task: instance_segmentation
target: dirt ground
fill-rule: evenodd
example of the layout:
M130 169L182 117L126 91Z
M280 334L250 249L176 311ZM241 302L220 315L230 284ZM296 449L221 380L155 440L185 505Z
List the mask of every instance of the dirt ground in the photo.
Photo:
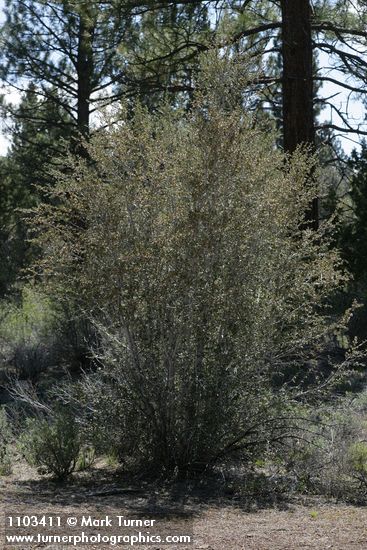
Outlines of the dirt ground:
M142 529L144 533L158 532L162 535L193 534L194 544L153 544L149 546L134 544L135 549L150 548L154 550L162 549L243 550L259 550L336 549L340 550L367 549L367 508L329 502L319 499L296 498L270 506L256 507L251 511L239 499L208 496L207 492L188 496L179 486L172 490L156 489L148 485L129 484L122 479L116 480L108 470L99 471L94 474L81 475L71 483L61 486L40 478L35 471L18 463L12 476L0 479L1 503L1 522L2 548L23 550L44 549L49 550L70 549L74 546L39 541L32 544L5 545L4 531L5 519L9 515L22 517L35 515L39 517L52 515L63 518L76 517L80 521L81 516L97 519L109 517L114 521L117 516L128 518L157 518L157 531ZM117 532L114 526L88 526L83 530L90 535L110 535ZM101 543L78 544L74 547L93 550L108 548L129 548L127 544L108 545Z

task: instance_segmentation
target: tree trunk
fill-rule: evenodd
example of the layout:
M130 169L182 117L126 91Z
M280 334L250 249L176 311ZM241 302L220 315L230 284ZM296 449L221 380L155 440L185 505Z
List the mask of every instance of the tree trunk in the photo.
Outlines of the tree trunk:
M282 97L283 109L283 128L284 150L292 154L300 144L309 145L312 151L315 145L313 77L313 55L311 25L312 12L309 0L281 0L282 20L282 40L283 82ZM319 201L315 197L306 216L306 224L314 229L318 229L319 219Z
M77 116L77 124L80 134L85 138L89 138L90 128L90 99L92 88L92 82L94 69L93 50L93 43L94 25L90 22L91 18L88 17L88 13L80 13L79 18L78 48L77 59L77 79L78 93Z

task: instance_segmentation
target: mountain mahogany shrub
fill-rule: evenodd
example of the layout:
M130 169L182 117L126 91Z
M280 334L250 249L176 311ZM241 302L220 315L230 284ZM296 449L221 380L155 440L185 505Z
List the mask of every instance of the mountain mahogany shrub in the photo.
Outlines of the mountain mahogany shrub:
M186 471L210 465L229 453L239 453L248 458L258 455L271 441L279 440L288 429L287 402L300 395L302 380L291 381L289 374L314 370L314 390L325 381L317 369L317 358L338 324L330 319L325 308L328 297L344 281L336 251L331 250L323 232L302 231L304 213L316 191L305 181L313 160L300 151L289 160L274 148L274 136L257 127L238 100L239 87L232 96L233 83L239 80L236 64L217 60L205 66L201 89L189 113L175 112L167 108L155 115L138 108L134 116L100 134L89 146L90 160L70 160L70 169L59 175L59 182L54 192L58 206L40 206L33 221L45 253L40 267L54 295L77 302L88 317L93 318L102 342L95 355L100 368L81 382L79 398L93 411L92 422L99 432L102 445L107 443L122 460L138 461L159 471Z

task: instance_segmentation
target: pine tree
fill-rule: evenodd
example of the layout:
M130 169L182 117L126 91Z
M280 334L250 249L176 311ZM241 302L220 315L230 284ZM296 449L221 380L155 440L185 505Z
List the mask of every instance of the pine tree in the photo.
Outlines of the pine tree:
M98 102L108 103L114 96L113 88L121 74L115 69L121 61L119 47L129 27L130 23L122 9L115 3L60 0L7 0L5 6L6 22L2 30L3 36L2 62L1 66L2 78L20 87L27 81L33 82L35 93L53 101L73 122L80 134L87 136L90 130L90 118Z
M347 260L349 267L356 277L357 281L366 280L367 276L367 144L365 141L360 152L354 150L349 161L349 165L352 171L349 194L351 199L351 216L343 218L341 224L340 241L345 259Z
M208 10L202 7L200 0L189 5L163 4L157 7L138 3L126 4L120 1L60 0L6 0L5 8L6 22L2 29L1 75L3 80L22 88L25 81L31 81L35 86L36 93L55 102L73 122L79 134L87 138L91 132L93 115L103 107L119 101L123 96L171 91L189 89L188 64L200 48L197 42L198 31L208 28Z
M60 164L62 156L69 145L73 131L73 125L56 103L47 99L37 97L34 86L32 84L27 91L18 107L12 107L17 116L13 119L12 130L12 143L7 157L1 159L0 170L0 295L5 294L10 288L35 251L28 246L27 239L27 231L22 210L36 205L40 200L47 201L48 191L55 181L50 170Z

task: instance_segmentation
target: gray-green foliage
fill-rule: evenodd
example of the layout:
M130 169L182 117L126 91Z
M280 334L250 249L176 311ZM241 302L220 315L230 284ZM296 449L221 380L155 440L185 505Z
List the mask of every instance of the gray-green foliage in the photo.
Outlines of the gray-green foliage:
M62 481L72 474L76 468L81 455L81 446L79 429L74 416L71 412L63 408L57 408L50 417L44 417L28 418L25 431L21 434L19 446L22 453L28 462L39 469L40 473L51 474L57 480Z
M12 435L9 423L7 417L6 412L4 408L0 408L0 476L9 475L12 469L11 460L10 443L11 445Z
M305 212L316 190L305 182L314 160L299 150L290 160L274 148L274 136L256 126L240 99L245 82L243 61L211 56L203 62L203 73L192 109L185 113L166 108L154 116L139 108L134 116L100 134L89 146L90 161L71 160L71 169L61 174L55 192L60 206L39 208L35 218L40 244L44 247L43 272L53 294L61 299L78 299L81 309L93 319L100 336L100 347L95 354L100 370L84 378L77 397L93 412L92 420L102 443L113 447L122 459L138 459L164 471L186 471L207 466L229 454L238 453L248 458L281 437L289 425L286 405L301 392L306 379L317 387L327 376L318 370L318 358L334 330L343 330L334 319L332 324L325 305L329 296L343 281L337 253L330 248L323 228L317 233L301 229Z
M330 404L311 411L304 417L304 422L300 428L298 436L288 440L281 453L281 464L285 465L287 473L296 485L297 490L335 497L345 500L366 502L367 494L367 456L366 433L367 426L366 419L366 391L353 399L349 397L341 400L335 400Z
M54 309L50 300L37 289L31 286L24 286L18 300L3 300L0 304L0 368L6 369L9 374L21 378L36 380L42 371L51 365L55 359L57 342L57 327L60 315Z
M9 376L14 382L14 378L25 379L35 382L41 381L52 384L52 373L62 364L66 364L72 369L76 370L87 365L89 360L89 347L95 336L87 320L83 318L75 310L72 303L62 308L43 292L41 285L24 285L17 299L0 300L0 369L3 369L3 381L9 383Z

